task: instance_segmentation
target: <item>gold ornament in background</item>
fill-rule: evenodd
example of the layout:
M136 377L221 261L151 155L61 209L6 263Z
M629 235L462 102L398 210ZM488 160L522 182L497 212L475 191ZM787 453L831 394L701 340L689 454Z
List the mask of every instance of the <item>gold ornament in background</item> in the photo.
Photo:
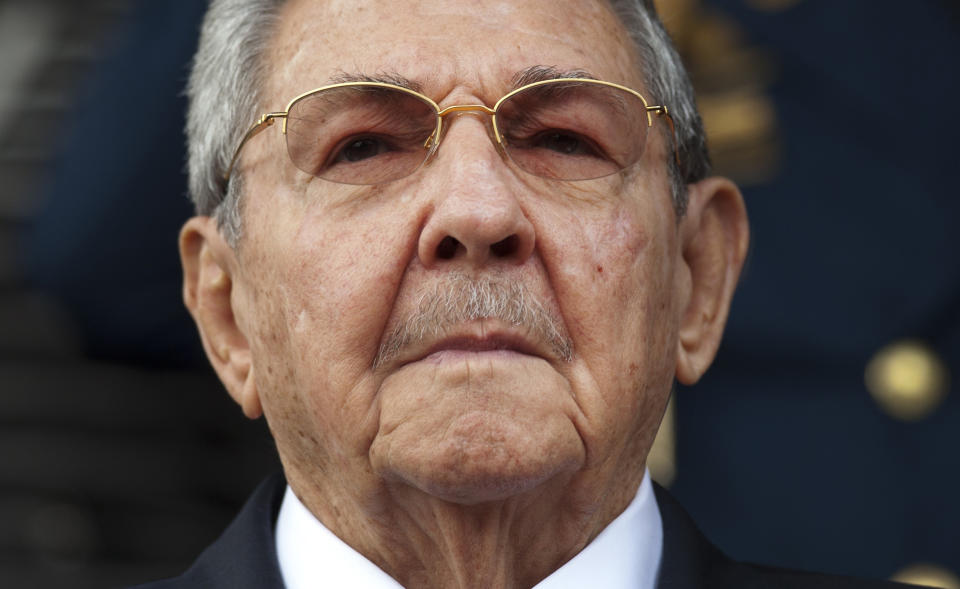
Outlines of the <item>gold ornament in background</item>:
M651 478L664 487L670 487L676 476L676 440L674 398L671 396L655 440L647 457L647 466L651 474Z
M905 421L917 421L931 414L945 397L949 386L949 371L933 350L923 343L913 340L904 340L887 346L877 352L866 367L865 376L866 387L879 405L890 415Z
M775 66L769 55L757 48L748 45L741 30L735 22L703 7L700 0L656 0L657 8L684 60L695 87L716 173L730 177L742 185L755 185L771 180L778 172L780 156L776 111L767 91L774 78Z
M891 578L894 581L927 587L934 587L944 589L960 589L960 578L943 568L929 564L915 564L900 571Z

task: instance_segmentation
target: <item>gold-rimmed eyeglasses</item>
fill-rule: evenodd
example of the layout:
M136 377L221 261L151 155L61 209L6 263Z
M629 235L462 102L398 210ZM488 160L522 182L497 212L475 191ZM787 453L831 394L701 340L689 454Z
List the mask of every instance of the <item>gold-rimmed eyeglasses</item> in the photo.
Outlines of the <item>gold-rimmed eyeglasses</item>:
M413 173L436 153L445 133L444 118L453 113L490 115L493 142L518 168L541 177L560 180L586 180L612 175L639 163L654 116L665 118L672 132L674 156L679 163L673 122L665 105L649 105L641 93L615 83L585 78L560 78L535 82L515 89L498 100L492 108L479 104L454 105L443 108L425 95L403 86L378 82L348 82L329 85L301 94L290 101L285 111L264 113L244 136L223 178L228 181L244 144L280 119L290 159L298 169L319 178L345 184L370 185L394 181Z

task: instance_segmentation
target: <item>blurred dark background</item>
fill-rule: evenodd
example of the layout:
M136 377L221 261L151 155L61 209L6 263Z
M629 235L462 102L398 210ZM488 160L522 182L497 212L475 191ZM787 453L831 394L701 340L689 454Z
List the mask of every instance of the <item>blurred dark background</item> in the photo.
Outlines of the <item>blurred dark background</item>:
M737 559L841 573L898 578L960 589L960 404L956 382L960 358L960 204L955 186L960 9L954 0L847 0L665 0L657 2L693 73L717 168L743 185L754 233L752 250L717 363L699 386L678 390L650 462L655 478L672 489L710 536ZM181 299L175 235L189 212L183 168L183 88L205 2L134 0L0 0L0 587L110 587L178 573L220 532L258 480L279 466L263 423L244 420L208 368Z
M16 0L0 3L0 298L0 587L117 587L181 572L223 528L261 477L279 467L263 422L248 422L227 396L206 363L181 298L176 240L179 227L192 211L186 196L182 132L185 103L182 93L205 2L126 0Z

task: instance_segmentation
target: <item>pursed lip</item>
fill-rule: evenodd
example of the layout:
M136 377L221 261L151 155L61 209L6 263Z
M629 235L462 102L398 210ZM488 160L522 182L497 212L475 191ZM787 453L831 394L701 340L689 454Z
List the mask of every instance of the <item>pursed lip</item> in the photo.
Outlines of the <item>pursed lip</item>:
M443 352L470 354L480 354L490 352L509 352L534 357L549 359L550 355L546 346L532 341L514 329L502 328L491 328L487 321L469 325L443 335L439 338L427 340L418 345L413 345L400 356L399 361L400 366L432 358L440 359Z

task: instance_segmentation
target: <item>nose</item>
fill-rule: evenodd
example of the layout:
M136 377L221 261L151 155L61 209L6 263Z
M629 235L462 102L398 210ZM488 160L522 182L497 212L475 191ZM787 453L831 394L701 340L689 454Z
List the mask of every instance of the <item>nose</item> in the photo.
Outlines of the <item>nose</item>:
M518 199L518 182L486 135L483 122L470 115L449 126L441 148L429 171L434 207L420 235L417 252L421 262L428 268L458 262L478 267L495 262L520 265L531 256L535 246L535 232Z

